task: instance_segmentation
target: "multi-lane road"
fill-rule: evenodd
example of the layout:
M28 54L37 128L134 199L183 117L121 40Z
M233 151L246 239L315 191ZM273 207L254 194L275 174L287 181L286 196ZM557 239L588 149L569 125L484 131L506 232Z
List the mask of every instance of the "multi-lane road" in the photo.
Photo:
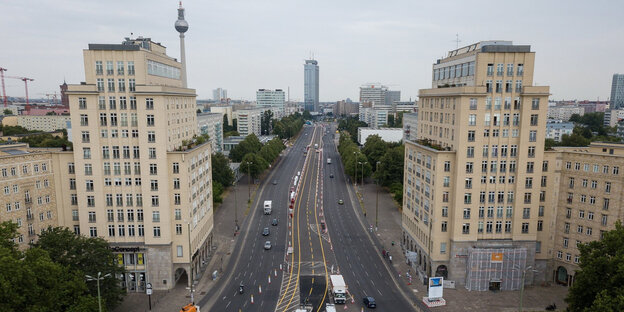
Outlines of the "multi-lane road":
M231 260L225 268L221 280L198 302L201 307L210 311L292 311L305 305L313 311L325 311L325 303L332 302L328 284L329 274L340 272L344 277L351 295L347 303L348 310L360 311L362 296L375 296L379 310L413 311L408 298L402 293L392 277L389 264L385 262L373 241L374 233L370 232L361 215L357 199L347 183L334 140L335 127L329 124L306 126L297 140L283 155L278 163L261 183L255 195L255 200L241 229ZM264 215L262 204L266 200L272 200L272 215ZM271 240L272 248L265 251L264 246L266 240ZM270 229L270 235L264 237L261 233L266 226ZM279 221L278 226L272 226L271 222L276 217ZM240 284L244 285L244 294L239 293ZM292 201L290 193L294 190L296 195ZM343 200L345 205L339 205L337 200ZM327 158L331 158L331 164L327 164Z

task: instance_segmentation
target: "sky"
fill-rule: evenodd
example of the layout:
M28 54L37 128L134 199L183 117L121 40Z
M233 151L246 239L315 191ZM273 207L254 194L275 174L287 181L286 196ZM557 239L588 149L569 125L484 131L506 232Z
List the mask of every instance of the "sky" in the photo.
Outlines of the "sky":
M605 100L609 97L613 73L624 73L624 1L531 1L486 1L358 0L187 0L183 2L190 28L186 35L188 86L197 90L198 99L210 99L214 88L226 88L231 99L255 100L255 91L260 88L290 90L291 100L303 100L303 61L313 55L320 65L320 101L358 100L360 84L381 83L401 92L401 100L417 99L418 89L431 88L431 69L434 62L456 47L458 34L460 47L484 40L511 40L516 44L529 45L536 54L535 85L550 85L551 99ZM179 38L174 26L179 2L170 0L26 0L16 1L0 0L0 66L9 69L4 75L34 78L29 84L30 97L45 97L46 93L58 92L60 83L76 84L84 80L83 50L91 43L121 43L124 37L150 37L166 46L168 55L179 59ZM24 83L19 80L6 78L6 91L9 96L24 97Z

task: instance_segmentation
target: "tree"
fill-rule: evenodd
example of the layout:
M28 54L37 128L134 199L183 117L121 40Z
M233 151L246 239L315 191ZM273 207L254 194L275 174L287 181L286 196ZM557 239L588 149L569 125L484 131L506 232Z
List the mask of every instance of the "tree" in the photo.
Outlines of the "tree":
M388 121L387 126L390 127L395 127L395 120L394 115L390 114L388 116Z
M240 162L245 155L249 153L256 153L262 148L262 144L256 136L253 133L249 135L242 141L233 148L232 149L229 154L230 159L235 162Z
M262 114L261 121L261 133L264 135L269 135L271 132L271 121L273 117L273 113L271 110L267 110Z
M350 117L345 119L341 119L338 125L338 130L344 130L348 132L352 140L357 143L358 129L360 127L368 127L367 123L358 120L358 119L354 117Z
M306 120L312 120L312 116L310 112L308 110L304 110L303 115L303 119Z
M82 278L86 275L97 276L98 271L104 274L110 273L113 277L100 280L102 299L111 310L120 303L125 292L120 286L115 276L124 273L124 269L119 263L117 256L113 254L107 241L101 238L93 238L77 235L67 228L56 227L44 230L33 247L42 249L48 253L52 261L68 268L70 273L78 275ZM87 284L90 294L97 297L97 285L94 281Z
M198 108L196 111L197 115L198 114L202 113L201 109Z
M579 245L580 254L580 270L576 271L574 283L570 289L566 299L569 311L624 311L624 269L624 227L621 222L617 221L614 229L605 233L602 239Z
M379 135L372 135L367 137L366 141L362 149L362 151L370 161L374 169L376 164L381 158L385 154L389 147L387 143L383 141Z
M240 136L240 134L236 131L227 131L229 132L224 132L224 137L226 138L232 136Z
M250 173L253 179L258 178L261 173L268 167L268 163L261 157L257 154L253 153L247 153L243 158L241 162L240 168L241 172Z
M4 109L3 114L6 115L13 115L13 111L9 109Z
M212 155L211 159L212 171L212 175L213 183L216 182L220 183L223 186L231 186L234 180L234 175L229 165L230 163L229 159L221 153L217 153Z
M381 185L385 186L389 186L394 182L403 183L404 156L404 145L403 145L386 150L388 151L381 157L380 162L379 171L374 175L379 181Z

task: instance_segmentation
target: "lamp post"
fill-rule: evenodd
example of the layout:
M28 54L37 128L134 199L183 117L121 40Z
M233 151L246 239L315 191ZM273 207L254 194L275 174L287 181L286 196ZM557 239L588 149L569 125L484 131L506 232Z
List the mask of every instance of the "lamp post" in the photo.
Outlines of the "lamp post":
M377 177L376 182L377 180L376 197L376 206L375 225L375 229L377 232L378 228L378 208L379 190L379 182ZM378 170L380 162L381 161L377 161L376 164L376 169L375 173L379 176Z
M251 181L250 166L254 162L246 162L246 163L248 167L249 184L248 185L248 202L251 202L251 196L250 198L251 191L250 193L251 187Z
M524 286L526 274L529 270L537 274L538 270L533 269L532 266L528 266L523 269L518 265L514 265L513 269L519 271L521 271L522 275L521 281L520 296L519 311L522 312L523 308L523 296Z
M354 156L354 169L355 175L354 184L357 188L357 163L358 163L357 161L356 152L353 152Z
M97 278L95 278L89 275L85 275L87 281L93 281L93 280L97 281L98 296L98 300L99 312L101 312L102 311L101 302L100 283L100 280L104 280L103 279L111 276L111 274L110 273L106 274L103 276L102 277L101 272L98 272Z
M188 232L188 236L189 252L188 251L189 256L190 276L190 295L191 301L194 305L193 283L193 265L192 261L191 242L191 233L190 222L187 223Z

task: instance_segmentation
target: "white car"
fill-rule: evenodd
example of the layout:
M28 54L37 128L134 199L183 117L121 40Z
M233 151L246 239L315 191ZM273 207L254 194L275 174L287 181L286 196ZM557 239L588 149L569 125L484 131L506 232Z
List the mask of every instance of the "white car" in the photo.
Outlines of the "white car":
M266 250L270 250L272 247L271 241L266 241L264 245L264 249Z

